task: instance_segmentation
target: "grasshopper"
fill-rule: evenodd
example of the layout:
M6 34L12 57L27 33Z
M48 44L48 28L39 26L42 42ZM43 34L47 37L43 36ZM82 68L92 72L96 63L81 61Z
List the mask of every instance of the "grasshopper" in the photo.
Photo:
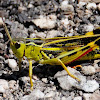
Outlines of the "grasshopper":
M38 38L25 38L27 39L21 38L20 39L18 38L12 39L8 31L7 27L5 23L3 23L4 28L6 33L7 34L10 41L10 46L15 56L18 58L19 62L19 71L21 68L21 63L22 59L24 56L27 57L27 58L29 62L29 75L30 79L31 89L33 89L32 74L32 60L34 60L42 64L59 65L60 65L65 69L69 76L70 76L78 81L80 81L81 80L69 72L66 66L67 65L75 61L89 60L94 59L100 58L100 33L100 28L98 28L92 31L87 33L84 35L77 36L65 37L57 37L44 39Z

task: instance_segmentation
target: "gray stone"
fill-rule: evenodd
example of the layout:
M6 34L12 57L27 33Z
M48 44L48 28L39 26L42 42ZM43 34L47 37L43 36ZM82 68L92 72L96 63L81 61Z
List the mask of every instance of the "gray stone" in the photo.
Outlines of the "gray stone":
M74 87L77 87L75 88L81 89L82 85L86 82L86 77L81 75L81 73L72 68L68 67L67 67L70 73L74 75L78 78L79 78L81 82L79 82L68 75L66 71L64 70L55 74L55 78L57 78L57 79L60 84L61 88L63 88L65 90L71 90L73 86Z
M89 80L82 86L82 90L84 90L86 92L93 92L99 88L99 84L94 80Z
M16 60L12 59L8 59L8 63L9 67L13 70L17 69L17 64Z
M4 93L8 88L9 90L8 82L6 80L2 79L0 79L0 93Z
M44 98L44 93L39 90L40 89L36 89L32 91L30 95L25 95L25 96L20 99L22 100L38 100Z
M96 73L96 71L94 67L90 65L88 66L86 66L82 67L82 72L86 75L91 75Z
M35 19L31 21L34 23L34 24L42 29L51 29L55 27L56 23L56 19L50 19L49 16L43 17L45 16L40 16L40 18L39 19Z

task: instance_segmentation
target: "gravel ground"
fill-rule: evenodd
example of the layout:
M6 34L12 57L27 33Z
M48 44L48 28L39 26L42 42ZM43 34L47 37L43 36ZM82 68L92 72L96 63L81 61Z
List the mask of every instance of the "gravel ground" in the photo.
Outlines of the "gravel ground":
M74 69L70 68L67 69L69 69L71 73L76 74L74 75L79 76L82 81L80 84L76 81L68 76L61 66L56 66L37 64L34 60L33 63L33 78L34 88L31 92L30 87L28 73L28 66L29 66L28 62L26 58L22 61L22 69L20 73L18 70L18 61L16 57L14 56L12 51L11 51L7 35L5 33L4 29L1 25L0 28L0 100L100 100L100 93L99 89L100 79L100 59L83 63L82 64L83 67L81 71L78 71ZM4 12L3 13L3 16L5 16L5 23L6 23L10 33L12 37L13 38L17 37L18 38L22 37L25 38L36 38L34 37L41 38L50 38L60 36L64 36L64 37L76 35L81 35L96 28L100 26L100 0L0 0L0 11Z

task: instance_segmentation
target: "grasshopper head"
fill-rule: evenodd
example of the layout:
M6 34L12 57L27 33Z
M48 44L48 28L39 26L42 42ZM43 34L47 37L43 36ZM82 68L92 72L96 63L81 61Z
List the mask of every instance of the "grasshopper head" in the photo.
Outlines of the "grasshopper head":
M12 43L10 45L13 52L17 58L23 58L24 55L25 45L26 44L22 43L16 41L12 41Z

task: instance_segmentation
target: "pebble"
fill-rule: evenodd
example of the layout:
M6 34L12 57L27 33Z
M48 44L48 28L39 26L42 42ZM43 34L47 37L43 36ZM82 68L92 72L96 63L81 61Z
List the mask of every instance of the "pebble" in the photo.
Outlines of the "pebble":
M4 93L8 88L9 90L8 82L6 80L2 79L0 79L0 93Z
M0 43L0 47L3 51L5 49L5 45L2 43Z
M72 100L72 97L70 96L65 99L67 100Z
M27 10L27 8L20 6L18 8L19 13L20 12Z
M25 25L21 24L20 24L16 21L17 22L13 22L11 26L11 30L12 36L11 34L12 38L22 38L23 35L23 38L27 38L28 34L28 29L23 26ZM23 20L25 19L21 19L19 20Z
M51 98L55 96L55 92L53 91L51 91L45 95L45 98Z
M100 3L100 0L91 0L96 3Z
M22 77L19 79L25 83L28 83L26 82L30 81L30 79L27 75L27 77L26 76ZM32 79L32 81L33 81L33 80Z
M33 90L31 94L29 94L35 96L39 98L43 98L44 97L44 93L42 92L38 89L34 90Z
M68 4L68 0L65 0L61 2L61 7L66 7Z
M100 12L100 2L97 6L97 7Z
M80 0L80 2L88 2L92 0L90 0Z
M49 19L56 20L57 18L57 16L56 16L52 14L53 15L48 15Z
M78 8L82 8L85 4L86 6L86 2L82 2L80 1L78 5L80 7Z
M64 96L60 99L62 100L66 100L66 97Z
M83 96L84 100L100 100L100 91L98 90L93 93L84 93Z
M30 95L26 95L21 98L21 100L38 100L44 98L44 93L39 90L40 89L36 89L32 91Z
M36 36L36 34L35 33L31 33L30 36L30 38L35 38Z
M74 35L74 33L70 33L66 35L69 36L69 37Z
M3 88L0 84L0 93L5 93L5 91L4 86Z
M72 68L68 67L67 67L70 73L74 75L80 79L82 81L80 83L76 80L69 76L65 70L61 71L62 72L57 72L55 75L55 79L56 77L59 83L60 83L60 87L65 90L72 90L73 88L74 87L80 89L82 89L82 85L86 82L86 77L81 75L81 73Z
M3 22L2 18L0 16L0 24L2 27Z
M35 19L31 21L34 23L34 24L42 29L51 29L55 27L56 25L56 19L54 20L49 18L49 16L43 17L45 16L40 16L40 18L39 19Z
M13 52L11 48L10 47L9 52L12 56L13 54Z
M97 7L95 3L88 3L86 7L88 9L96 9Z
M4 38L3 37L3 34L1 32L0 34L0 39Z
M42 38L44 39L46 36L47 35L43 32L39 32L35 35L37 36L35 37Z
M26 7L30 8L33 8L33 5L31 3Z
M82 100L82 97L80 96L78 96L73 99L74 100Z
M84 90L86 92L93 92L99 88L99 84L94 80L89 80L82 86L82 90Z
M19 89L18 88L18 85L17 85L15 80L13 80L9 81L8 85L9 83L9 88L15 90Z
M61 9L67 12L73 12L74 11L74 7L72 5L66 4L68 5L62 4L61 7Z
M91 96L91 100L100 100L100 91L98 90L94 92Z
M13 70L17 69L17 64L16 60L12 59L8 59L8 63L9 67Z
M100 23L100 16L95 16L95 17L97 21L97 23Z
M47 78L43 78L41 79L44 83L48 83L48 82Z
M62 19L60 23L62 24L60 25L63 25L66 29L68 27L69 23L69 22L68 18L64 18L66 19Z
M50 30L52 31L48 31L46 38L51 38L56 37L61 34L59 33L61 32L54 30Z
M88 31L93 31L94 27L92 24L89 24L84 26L85 31L90 32Z
M83 96L84 100L90 100L90 98L92 94L90 93L84 93Z
M94 67L90 65L88 66L86 66L82 67L82 72L86 75L91 75L96 73L96 71Z

